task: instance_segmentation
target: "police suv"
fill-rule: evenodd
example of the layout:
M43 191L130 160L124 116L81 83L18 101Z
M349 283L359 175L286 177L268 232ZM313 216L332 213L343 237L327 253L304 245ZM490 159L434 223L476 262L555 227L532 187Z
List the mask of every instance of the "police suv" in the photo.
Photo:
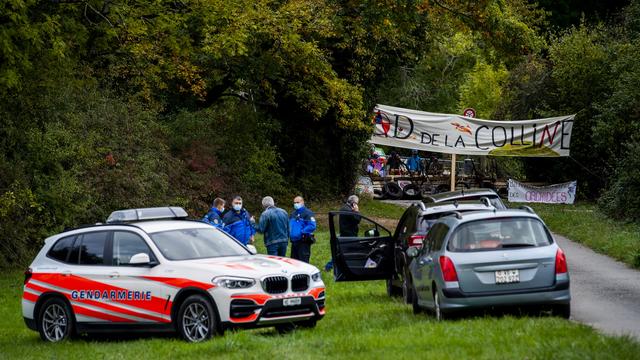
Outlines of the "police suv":
M297 326L313 327L325 314L325 287L317 267L293 259L256 254L225 233L206 223L186 220L187 213L180 207L117 210L111 214L106 223L75 229L47 238L44 246L26 272L22 302L23 317L28 327L39 332L43 340L54 342L61 341L74 334L92 332L144 330L177 331L187 342L205 341L214 334L222 334L225 328L274 326L281 332Z

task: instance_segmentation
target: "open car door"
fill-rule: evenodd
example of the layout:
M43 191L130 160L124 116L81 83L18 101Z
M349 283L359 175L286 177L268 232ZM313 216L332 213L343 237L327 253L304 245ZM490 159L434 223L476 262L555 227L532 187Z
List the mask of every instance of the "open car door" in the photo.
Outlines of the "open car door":
M387 279L391 277L394 272L394 254L393 239L389 230L369 219L357 213L346 211L329 212L329 221L331 248L333 260L335 281L354 281Z

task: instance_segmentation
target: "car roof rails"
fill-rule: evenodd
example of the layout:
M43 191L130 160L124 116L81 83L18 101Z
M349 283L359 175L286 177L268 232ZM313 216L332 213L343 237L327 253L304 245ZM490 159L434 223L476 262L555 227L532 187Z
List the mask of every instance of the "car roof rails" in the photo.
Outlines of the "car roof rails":
M426 209L426 207L423 201L421 201L414 203L415 206L419 206L421 209L421 210L425 211Z
M484 205L488 207L492 207L493 206L490 201L488 197L484 196L480 198L480 200Z
M446 216L454 216L458 219L462 219L463 217L461 212L457 211L452 211L449 213L451 214Z
M520 205L518 209L524 210L530 213L535 214L535 212L531 207L524 205Z
M181 207L156 207L154 208L147 208L131 209L119 210L112 212L106 221L107 224L154 220L167 220L186 219L188 216L187 212Z

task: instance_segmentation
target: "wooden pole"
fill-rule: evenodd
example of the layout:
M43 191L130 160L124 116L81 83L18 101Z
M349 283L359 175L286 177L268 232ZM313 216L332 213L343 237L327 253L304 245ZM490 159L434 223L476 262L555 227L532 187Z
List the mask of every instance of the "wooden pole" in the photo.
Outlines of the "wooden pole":
M451 167L450 176L451 174L450 185L451 191L455 191L456 183L456 154L452 154L451 157Z

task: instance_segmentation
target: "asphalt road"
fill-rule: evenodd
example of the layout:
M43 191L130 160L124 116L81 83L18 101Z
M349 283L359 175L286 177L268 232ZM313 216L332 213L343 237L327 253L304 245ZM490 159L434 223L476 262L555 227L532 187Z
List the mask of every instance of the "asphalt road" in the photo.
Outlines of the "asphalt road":
M629 335L640 340L640 271L635 270L622 263L597 253L586 247L557 234L553 234L558 244L565 252L568 262L571 282L572 308L572 319L589 325L607 334L620 335ZM415 201L388 201L388 202L407 207Z

